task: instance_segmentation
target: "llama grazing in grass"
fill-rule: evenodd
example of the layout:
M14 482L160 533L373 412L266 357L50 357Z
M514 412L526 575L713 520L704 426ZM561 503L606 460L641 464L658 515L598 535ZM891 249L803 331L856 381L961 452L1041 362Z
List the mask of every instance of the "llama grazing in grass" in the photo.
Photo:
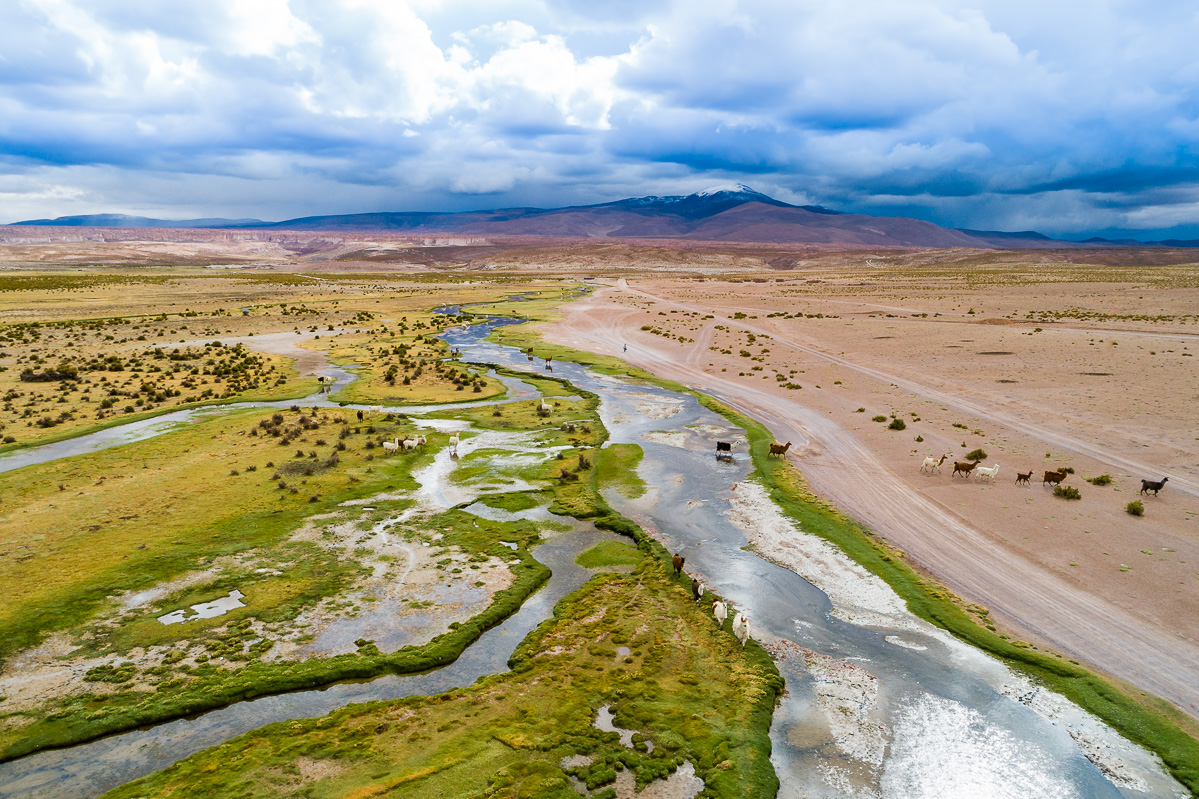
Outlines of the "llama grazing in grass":
M387 453L394 453L400 448L400 440L398 437L393 441L386 441L382 443L382 446Z
M942 455L939 460L934 456L930 455L924 459L921 468L922 473L927 469L930 473L937 471L941 465L947 459L948 455Z
M790 447L792 442L788 441L785 445L781 445L776 442L770 444L770 455L784 456Z
M418 440L414 438L406 438L400 443L406 451L413 451L417 449L419 445Z
M749 636L749 622L747 617L742 613L738 612L733 623L733 632L744 648Z
M1022 484L1026 485L1030 485L1030 479L1034 472L1030 470L1029 472L1025 473L1018 473L1015 482L1017 485Z
M1165 483L1168 481L1168 477L1164 477L1159 481L1153 481L1142 479L1142 486L1139 493L1144 494L1149 491L1153 491L1154 495L1157 496L1159 491L1163 488Z
M955 462L954 466L953 477L960 473L965 477L968 478L971 472L978 466L978 462L970 461L972 462Z
M999 470L1000 464L996 464L991 467L977 467L976 470L980 478L986 478L992 480L993 482Z
M713 603L713 610L714 616L719 626L722 627L727 617L727 608L724 602L718 600Z

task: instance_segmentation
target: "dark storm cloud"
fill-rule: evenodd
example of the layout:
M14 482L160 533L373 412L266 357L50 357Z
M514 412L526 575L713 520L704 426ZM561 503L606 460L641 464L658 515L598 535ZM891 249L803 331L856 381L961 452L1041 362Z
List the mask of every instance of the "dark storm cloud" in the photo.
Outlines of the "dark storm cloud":
M393 2L389 0L88 0L23 0L0 5L0 220L106 211L181 216L287 216L400 208L458 209L528 204L545 206L692 191L707 184L743 180L790 202L819 202L848 211L908 214L944 224L995 229L1036 227L1050 233L1137 227L1182 230L1199 222L1199 62L1193 54L1199 22L1187 3L1091 4L985 0L970 8L940 0L852 3L713 0L706 2Z

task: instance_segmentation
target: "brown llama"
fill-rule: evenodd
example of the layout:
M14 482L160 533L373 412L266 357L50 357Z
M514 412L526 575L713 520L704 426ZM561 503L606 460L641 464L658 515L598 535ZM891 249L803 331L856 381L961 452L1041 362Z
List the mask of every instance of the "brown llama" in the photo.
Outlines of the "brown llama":
M974 461L968 462L954 462L954 468L953 475L961 474L965 477L968 478L971 472L978 466L978 462Z

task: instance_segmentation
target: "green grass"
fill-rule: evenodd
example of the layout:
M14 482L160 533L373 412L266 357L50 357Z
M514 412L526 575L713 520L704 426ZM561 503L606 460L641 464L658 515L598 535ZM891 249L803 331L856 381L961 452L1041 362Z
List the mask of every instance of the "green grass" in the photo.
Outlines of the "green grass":
M335 468L323 468L339 440L336 419L349 417L345 411L325 411L323 426L284 448L271 436L246 437L246 432L272 413L254 409L199 421L166 435L133 444L23 468L3 475L5 514L0 523L0 579L8 588L9 603L0 611L0 659L36 644L47 632L76 627L104 607L113 593L144 589L189 571L205 560L274 544L299 527L306 517L335 507L341 502L386 490L415 488L407 471L424 456L416 454L367 461L366 432L345 439L351 443ZM284 478L297 493L279 489L273 474L294 465L313 468L313 475ZM294 458L295 450L318 451L318 458ZM305 414L282 413L288 423ZM257 468L232 477L231 469ZM327 437L324 447L314 443L319 436ZM395 428L379 427L380 436Z
M110 792L107 797L279 795L426 797L430 796L577 797L559 763L566 755L589 755L591 764L571 772L598 788L610 783L619 768L630 770L640 787L667 775L686 759L694 762L710 797L773 796L779 786L769 761L770 713L782 683L766 653L752 643L744 650L695 603L658 552L621 545L637 555L638 569L631 575L601 574L559 603L552 618L538 627L513 653L508 674L484 678L471 687L435 696L351 706L321 718L273 724L182 761L168 769ZM620 746L617 734L601 732L592 725L599 706L610 703L619 726L638 730L656 745L653 754ZM306 784L295 764L300 760L320 762L328 777ZM635 601L637 613L622 612Z
M423 645L404 648L386 655L371 646L362 647L357 653L316 660L266 663L252 661L232 674L208 664L191 670L185 677L174 676L183 683L171 683L169 691L74 696L58 704L54 712L20 729L19 735L4 735L0 761L13 759L46 748L67 746L110 734L223 707L231 703L265 695L312 689L340 681L365 679L386 673L410 673L429 670L451 663L485 631L519 609L525 598L548 579L549 570L524 552L519 565L510 566L517 576L513 585L497 594L488 608L465 623Z
M637 473L637 468L643 457L642 449L634 444L611 444L603 449L596 452L597 463L596 468L598 479L603 486L613 488L627 498L634 499L644 495L647 486Z
M155 418L180 411L195 408L219 407L244 402L271 402L305 398L317 392L319 385L316 378L311 376L303 378L293 377L284 385L251 390L231 397L198 402L184 403L137 413L114 415L93 424L83 424L12 443L0 445L0 454L76 438L142 420ZM296 374L295 370L290 370L292 375Z
M577 556L575 562L586 568L600 568L616 566L635 566L641 561L643 556L636 548L624 543L608 541L600 543Z
M486 506L511 512L518 512L531 509L544 504L544 500L532 492L513 492L502 494L493 494L482 497L478 500Z

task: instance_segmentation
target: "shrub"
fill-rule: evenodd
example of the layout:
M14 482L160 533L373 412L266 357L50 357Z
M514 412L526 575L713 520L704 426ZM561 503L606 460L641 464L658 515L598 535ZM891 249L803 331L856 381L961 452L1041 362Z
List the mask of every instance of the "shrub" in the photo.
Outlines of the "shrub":
M1130 501L1126 506L1126 512L1131 515L1139 517L1143 516L1144 512L1144 505L1138 500Z
M1053 492L1054 496L1070 500L1077 500L1081 499L1080 491L1072 486L1068 486L1056 485Z
M880 423L887 421L887 417L883 415L878 415L873 417L872 416L872 421Z
M859 407L855 412L856 413L863 413L867 410L863 407Z
M966 459L972 461L981 461L987 459L988 455L983 449L979 448L972 451L965 456Z
M1092 485L1101 486L1109 485L1112 481L1110 474L1103 474L1090 478L1086 478L1086 481L1092 484Z
M922 436L918 435L915 439L916 442L923 442L924 440Z
M895 418L891 422L888 426L889 429L894 430L903 430L906 428L906 424L903 419Z

